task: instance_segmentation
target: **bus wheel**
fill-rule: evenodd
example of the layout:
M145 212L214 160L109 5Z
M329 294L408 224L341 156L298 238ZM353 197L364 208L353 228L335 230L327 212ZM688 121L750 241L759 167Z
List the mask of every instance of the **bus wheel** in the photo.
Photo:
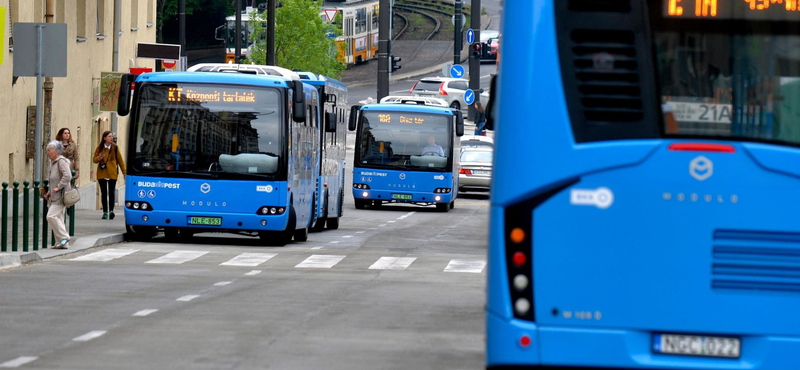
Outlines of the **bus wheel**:
M148 241L154 236L156 232L154 227L141 226L137 226L131 225L126 224L126 237L131 240L138 241Z
M356 199L354 200L355 204L355 208L358 209L364 209L369 201Z
M337 217L328 218L327 221L327 228L333 230L335 230L339 228L339 220L342 215L344 196L344 195L343 191L340 191L340 195L339 199L338 210L336 216Z
M438 211L443 212L448 212L450 208L450 205L446 203L439 203L441 204L436 204L436 207Z
M296 216L295 211L293 206L290 206L289 218L286 230L278 232L259 232L259 236L261 240L265 242L266 245L277 246L284 246L291 241L295 231L296 223Z
M170 241L177 241L179 236L179 230L180 229L176 228L169 227L164 229L164 234L166 239Z
M453 202L450 202L449 207L450 209L454 209L455 207L455 201L451 201Z
M295 241L304 242L308 240L309 231L309 227L305 227L301 229L296 229L294 232L294 239Z

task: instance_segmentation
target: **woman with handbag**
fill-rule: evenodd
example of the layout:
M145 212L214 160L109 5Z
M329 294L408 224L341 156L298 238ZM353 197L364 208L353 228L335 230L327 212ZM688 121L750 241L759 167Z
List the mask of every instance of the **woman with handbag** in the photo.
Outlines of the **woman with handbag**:
M97 177L101 192L101 198L103 209L103 214L102 219L114 219L115 190L119 172L118 171L118 166L124 176L126 172L124 160L118 147L114 142L114 135L110 130L103 133L101 141L94 153L93 162L98 164Z
M71 172L69 160L63 156L63 144L57 140L53 140L47 146L47 155L51 162L50 164L49 177L50 191L44 195L44 199L49 202L49 209L46 217L55 237L58 242L52 247L55 249L68 249L69 238L64 221L64 214L66 207L63 202L64 193L71 190Z

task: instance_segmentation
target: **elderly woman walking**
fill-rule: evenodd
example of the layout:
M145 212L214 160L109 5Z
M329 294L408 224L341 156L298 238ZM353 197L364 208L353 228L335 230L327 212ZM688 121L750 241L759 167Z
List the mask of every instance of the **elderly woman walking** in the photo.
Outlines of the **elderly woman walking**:
M48 222L55 236L58 241L53 248L56 249L68 249L69 238L64 221L64 213L66 208L62 199L65 192L71 190L71 172L69 160L63 156L64 148L62 142L58 140L53 140L47 146L47 155L50 160L49 181L50 187L50 191L44 195L45 200L49 202L49 207L47 215Z

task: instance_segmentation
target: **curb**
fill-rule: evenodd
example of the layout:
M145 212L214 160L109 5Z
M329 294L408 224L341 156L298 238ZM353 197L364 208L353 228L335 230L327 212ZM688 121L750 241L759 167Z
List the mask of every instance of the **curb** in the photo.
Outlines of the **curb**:
M70 247L70 249L62 250L47 249L29 252L24 252L16 254L8 254L0 255L0 270L11 268L19 266L74 254L88 250L119 243L125 241L125 233L118 234L98 234L77 238L75 242Z

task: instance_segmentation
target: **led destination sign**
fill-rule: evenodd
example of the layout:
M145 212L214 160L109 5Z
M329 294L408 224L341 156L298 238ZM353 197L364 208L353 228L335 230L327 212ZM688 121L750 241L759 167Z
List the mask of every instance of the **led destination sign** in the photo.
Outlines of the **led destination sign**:
M425 118L417 116L411 116L407 114L398 114L383 113L379 114L378 113L379 123L389 123L410 124L414 124L421 125L425 123Z
M800 0L663 0L663 15L668 18L695 19L705 18L726 20L730 19L739 20L784 21L800 21Z
M256 103L256 95L254 90L230 89L210 88L212 89L185 88L183 87L169 87L167 98L169 102L187 102L210 103Z

